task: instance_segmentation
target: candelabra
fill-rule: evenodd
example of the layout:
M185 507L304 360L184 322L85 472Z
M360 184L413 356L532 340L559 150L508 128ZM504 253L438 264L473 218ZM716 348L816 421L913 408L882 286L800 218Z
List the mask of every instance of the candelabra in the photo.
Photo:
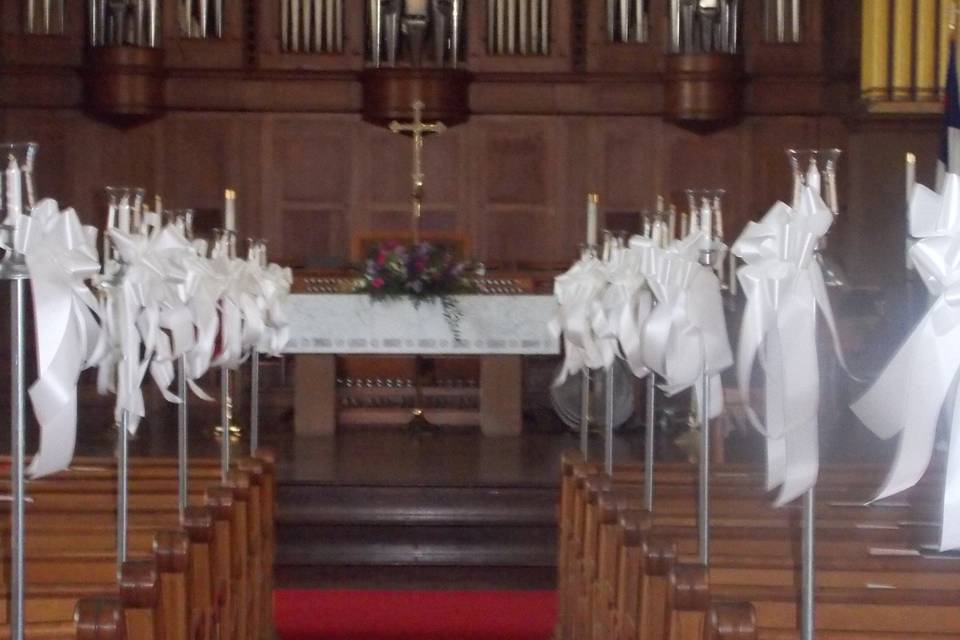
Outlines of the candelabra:
M26 383L25 378L26 314L26 288L29 275L24 256L14 249L14 234L25 203L28 213L35 203L35 194L33 184L33 168L38 146L34 143L0 144L0 152L4 152L9 161L5 177L5 197L2 204L6 216L2 229L5 253L0 266L0 279L10 281L11 299L11 468L10 472L11 496L10 621L12 640L24 640L24 590L25 480Z

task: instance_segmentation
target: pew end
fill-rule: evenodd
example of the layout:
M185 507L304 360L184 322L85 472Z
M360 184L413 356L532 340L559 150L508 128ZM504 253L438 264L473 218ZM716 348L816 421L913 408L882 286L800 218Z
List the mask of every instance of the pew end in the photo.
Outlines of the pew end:
M93 597L79 600L76 607L74 618L76 633L76 640L126 640L127 634L126 620L120 598L116 597Z

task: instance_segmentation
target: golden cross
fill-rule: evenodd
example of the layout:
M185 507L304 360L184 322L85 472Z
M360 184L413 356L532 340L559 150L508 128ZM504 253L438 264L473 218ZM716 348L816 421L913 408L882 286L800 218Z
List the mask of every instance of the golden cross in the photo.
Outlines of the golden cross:
M432 133L441 134L446 131L446 127L442 122L426 123L422 121L422 113L425 106L422 101L417 100L412 104L413 114L413 121L405 125L395 120L389 124L389 128L391 132L411 135L413 142L412 189L412 221L413 243L419 243L419 225L422 214L422 207L424 192L424 174L422 165L423 135Z

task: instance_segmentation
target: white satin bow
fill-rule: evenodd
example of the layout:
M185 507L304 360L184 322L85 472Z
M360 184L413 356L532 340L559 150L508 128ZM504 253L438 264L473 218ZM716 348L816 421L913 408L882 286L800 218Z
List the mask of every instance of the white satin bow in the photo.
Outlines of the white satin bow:
M699 403L703 400L698 382L704 373L708 374L710 387L708 413L713 418L723 412L723 393L720 373L733 363L726 327L719 282L711 268L698 263L700 248L704 241L702 234L698 232L663 249L648 245L650 240L640 237L631 238L631 247L647 253L650 266L646 281L657 300L643 328L643 362L665 380L661 387L670 395L693 386Z
M138 233L129 233L114 229L109 229L110 238L121 258L122 266L103 301L101 316L103 320L104 336L102 341L98 387L101 394L113 389L117 394L116 415L117 420L125 410L128 416L128 430L135 434L141 418L145 415L142 382L149 369L161 337L160 322L161 305L166 286L165 275L166 262L149 236Z
M81 371L90 365L99 332L94 312L98 304L86 282L99 272L95 228L82 226L73 208L60 211L56 201L45 199L36 205L29 216L19 216L14 230L13 249L24 254L31 281L35 321L38 379L29 390L34 412L40 425L40 448L25 472L35 479L68 468L74 452L77 424L77 383Z
M579 373L583 368L598 369L612 365L615 356L616 340L609 332L609 325L603 311L602 296L607 284L607 274L603 263L593 255L582 257L567 272L555 278L554 293L558 303L557 313L550 325L551 332L558 337L563 336L565 360L554 385L560 385L571 375Z
M256 347L259 352L273 356L280 355L288 342L290 337L289 321L284 310L285 302L290 292L293 280L292 271L288 268L281 267L274 262L261 269L257 264L254 274L259 283L260 293L258 302L263 318L264 329L260 341Z
M731 250L745 262L736 274L747 300L740 332L737 373L739 391L749 420L767 439L767 489L781 488L775 503L779 506L788 503L815 485L818 474L819 458L818 449L819 367L817 352L816 321L818 307L831 331L838 358L843 362L833 316L815 249L832 224L833 215L814 188L804 185L798 192L794 209L779 201L758 223L750 222ZM754 366L758 359L765 373L765 417L762 421L750 404L750 381Z
M646 273L649 269L647 254L643 251L619 246L614 246L606 266L608 283L601 303L607 323L607 331L604 337L611 337L619 343L624 358L635 376L642 377L648 374L649 370L643 359L642 329L651 311L653 304L653 296L646 284Z
M942 197L922 185L916 185L910 205L910 233L919 239L910 251L910 256L928 289L937 299L875 382L851 408L868 428L881 438L887 439L900 434L896 456L876 500L884 498L914 486L926 471L932 457L938 420L944 403L960 369L960 175L946 174ZM956 394L950 425L950 443L945 482L940 548L944 550L960 548L960 394Z

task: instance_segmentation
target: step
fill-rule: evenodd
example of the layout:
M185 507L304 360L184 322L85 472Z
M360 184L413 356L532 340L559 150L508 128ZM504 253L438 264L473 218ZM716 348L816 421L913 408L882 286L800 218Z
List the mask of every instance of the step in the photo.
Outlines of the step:
M303 483L282 483L278 490L278 525L294 524L333 525L464 525L555 526L558 495L557 488L523 487L387 487L339 486Z
M389 526L285 525L277 529L277 565L336 565L345 566L398 565L550 567L556 563L556 531L554 527L508 526Z

